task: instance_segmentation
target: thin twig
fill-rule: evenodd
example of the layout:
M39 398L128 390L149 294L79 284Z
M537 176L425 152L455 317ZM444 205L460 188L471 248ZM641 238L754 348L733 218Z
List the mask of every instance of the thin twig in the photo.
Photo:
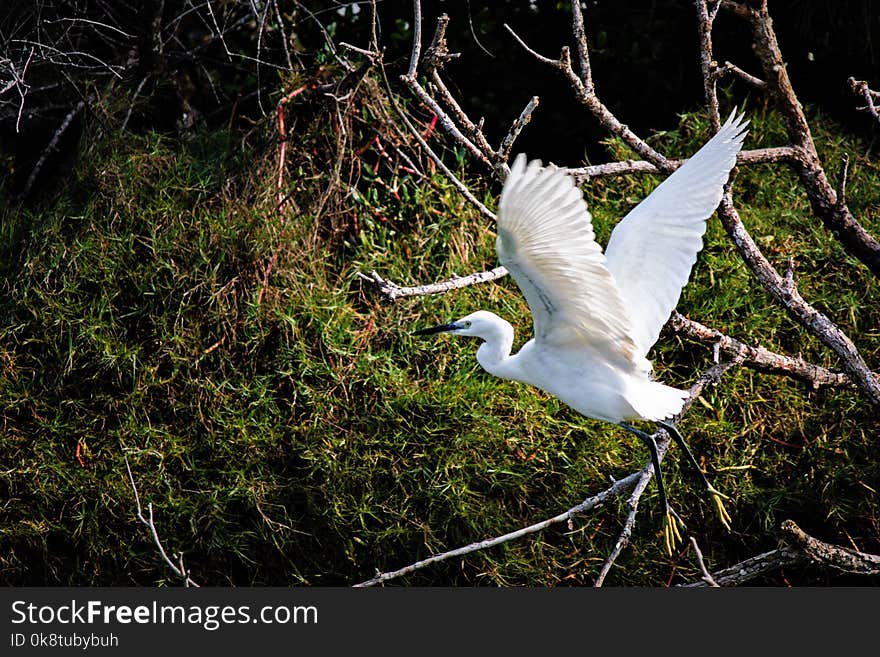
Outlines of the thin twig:
M719 587L719 585L712 576L708 570L704 561L703 555L695 538L692 535L689 539L700 569L702 573L702 581L711 587Z
M730 73L734 74L741 79L753 86L762 90L766 89L766 83L759 78L750 74L728 61L726 61L722 67L713 68L712 76L715 80L720 79Z
M838 175L838 182L836 194L836 205L839 211L843 211L846 205L846 193L845 195L847 176L848 172L849 158L848 154L844 153L842 157Z
M70 125L73 120L85 106L86 100L80 100L70 111L56 130L47 146L42 152L40 157L29 175L25 185L21 194L22 198L28 196L43 166L49 157L55 150L61 138Z
M491 270L476 273L462 277L457 277L431 284L407 287L403 287L383 278L375 271L371 271L368 275L358 272L358 277L377 286L382 294L386 296L390 301L405 297L441 294L451 290L464 288L472 285L499 279L509 273L502 265Z
M500 161L506 164L510 156L511 150L516 140L526 125L530 122L532 114L539 104L540 100L538 96L533 96L521 113L511 126L508 132L503 139L497 151L497 155ZM510 171L505 171L505 176Z
M419 61L421 51L422 31L422 13L420 0L413 0L413 7L414 20L413 31L413 44L407 76L411 78L415 77Z
M394 110L406 126L412 136L419 144L422 149L453 185L485 216L494 221L496 215L476 198L473 194L446 165L430 146L425 139L412 123L407 115L403 112L394 99L394 94L387 76L383 61L379 60L379 66L385 87L389 94L389 102Z
M190 578L188 571L184 565L182 553L178 555L174 555L178 558L178 564L174 563L166 551L159 536L158 531L155 525L153 508L152 503L148 503L148 507L149 518L145 517L142 507L138 490L134 480L134 478L126 455L124 459L129 479L135 498L137 510L137 515L140 521L149 528L154 542L159 552L163 559L168 565L183 582L186 586L199 587L199 584Z
M593 84L591 67L590 63L588 43L585 32L585 25L581 7L579 1L576 0L571 3L572 15L572 27L573 35L577 44L581 74L581 79L585 89L589 93L593 93Z
M717 78L714 74L713 46L711 34L715 13L710 13L706 0L695 0L695 6L697 10L698 22L698 34L700 46L700 61L704 88L705 100L711 127L713 133L718 131L721 125L716 83Z
M599 493L586 499L579 504L555 516L509 533L482 541L477 542L452 550L432 556L395 571L377 574L374 578L354 585L356 587L366 587L373 586L416 571L456 556L460 556L499 545L543 530L553 525L566 522L576 516L582 515L632 489L641 474L637 472L614 482L610 487Z
M609 176L636 174L653 174L664 173L656 165L644 160L623 160L620 161L567 169L567 173L573 177L577 183L581 184L593 178ZM748 166L761 164L784 163L789 163L795 159L797 155L796 148L785 146L781 147L764 148L742 151L737 155L737 166ZM673 170L678 168L685 163L686 159L671 159L667 162Z
M865 102L865 106L857 109L865 110L875 119L880 123L880 112L877 107L876 102L880 101L880 93L870 89L866 81L858 80L850 76L847 80L853 92L861 95Z

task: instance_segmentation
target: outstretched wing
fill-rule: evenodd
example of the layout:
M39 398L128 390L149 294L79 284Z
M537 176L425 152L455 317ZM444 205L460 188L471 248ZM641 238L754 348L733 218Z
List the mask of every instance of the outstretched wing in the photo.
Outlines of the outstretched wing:
M747 133L743 115L735 117L733 112L720 130L695 154L622 219L613 231L606 249L607 267L612 274L632 319L633 334L640 356L644 356L657 339L661 329L677 304L703 243L706 222L720 202L723 189Z
M631 363L635 358L636 346L631 334L630 319L600 247L596 243L589 213L581 191L564 171L552 166L544 168L537 159L527 165L525 155L518 155L502 190L497 221L498 235L496 245L499 259L512 275L526 298L532 314L536 341L561 345L584 344L599 349L612 360L622 358Z

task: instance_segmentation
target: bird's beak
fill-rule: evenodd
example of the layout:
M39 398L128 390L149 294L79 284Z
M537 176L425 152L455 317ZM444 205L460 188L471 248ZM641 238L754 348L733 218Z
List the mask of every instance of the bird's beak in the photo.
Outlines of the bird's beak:
M452 322L443 324L419 330L413 332L413 335L429 335L454 331L463 328L461 325L455 322Z

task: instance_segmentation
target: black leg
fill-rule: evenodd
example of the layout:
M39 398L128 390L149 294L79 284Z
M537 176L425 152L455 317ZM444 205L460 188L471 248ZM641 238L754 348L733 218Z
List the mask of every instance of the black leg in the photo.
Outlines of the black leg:
M685 453L694 470L699 474L707 488L712 488L705 474L698 464L692 452L682 436L675 426L663 421L658 421L656 424L666 431Z
M638 437L649 449L655 473L660 499L661 507L665 515L669 510L669 505L665 490L657 445L653 436L636 428L624 423L619 423L620 426Z
M657 444L653 436L624 423L619 423L620 426L640 438L649 449L656 477L662 510L664 515L663 527L664 539L668 554L672 555L674 546L683 539L679 531L679 524L684 529L684 524L676 513L669 505L664 485Z
M705 474L698 464L692 452L683 437L674 425L663 421L658 421L656 424L666 431L685 453L694 470L699 474L707 490L713 498L720 518L725 527L730 530L730 517L723 505L723 499L729 499L712 486Z

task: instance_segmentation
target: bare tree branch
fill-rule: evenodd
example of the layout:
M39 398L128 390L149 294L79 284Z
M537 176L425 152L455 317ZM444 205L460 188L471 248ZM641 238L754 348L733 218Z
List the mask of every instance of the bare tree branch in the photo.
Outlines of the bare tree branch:
M572 27L573 35L577 44L581 74L581 80L585 90L589 93L593 93L593 85L588 43L585 32L584 20L580 4L577 0L571 3L572 15Z
M856 347L845 333L825 315L819 312L802 298L793 281L780 276L763 254L749 234L733 204L729 184L725 190L718 213L724 227L734 242L741 256L770 295L787 310L794 319L833 350L841 359L845 370L853 381L871 402L880 405L880 382L867 366Z
M740 358L743 365L764 372L791 377L803 381L814 388L855 386L847 373L833 371L808 362L800 358L795 358L772 352L759 345L751 346L681 315L678 311L674 311L666 326L675 333L695 339L705 344L717 345L721 351L732 357Z
M826 543L808 535L791 520L787 518L781 525L784 535L784 545L778 549L763 553L732 566L718 571L711 576L717 585L727 587L743 584L764 574L778 570L787 566L798 565L817 564L830 567L843 573L874 576L880 575L880 555L874 555ZM705 581L684 584L683 587L703 587L708 585Z
M608 130L619 137L641 156L659 168L663 172L671 172L673 168L665 157L652 148L625 125L621 123L599 99L592 88L588 88L572 68L569 50L566 46L562 48L559 60L550 59L542 56L527 46L523 40L513 31L511 27L505 24L507 30L523 48L538 60L562 72L569 83L577 100Z
M792 520L788 519L783 522L781 526L786 535L786 540L795 547L801 550L811 561L824 564L842 572L863 575L880 575L880 555L874 555L824 542L810 536L801 530Z
M636 174L654 174L665 173L656 166L650 162L643 160L625 160L601 164L567 169L568 173L573 176L578 184L582 184L592 178L608 176ZM775 147L741 151L737 156L737 166L789 162L796 158L796 150L792 147ZM670 159L669 164L673 169L677 169L688 160Z
M516 140L526 125L530 122L532 114L538 106L540 101L538 96L533 96L521 113L511 126L508 132L502 140L497 152L498 157L501 162L505 162L509 159L511 150Z
M850 76L847 81L853 92L861 96L865 102L865 106L857 109L865 110L876 120L880 123L880 111L875 103L880 102L880 92L874 91L870 89L866 81L857 80Z
M766 83L762 80L746 72L727 60L724 65L720 67L713 67L712 75L715 80L722 78L729 74L733 74L753 86L759 89L766 89Z
M579 504L555 516L534 524L494 538L469 544L465 546L429 557L397 570L378 574L373 578L354 585L356 587L366 587L373 586L424 568L435 563L492 547L538 532L559 523L566 522L576 516L585 514L632 489L641 474L637 472L615 482L607 489L586 499Z
M702 574L702 581L711 587L719 587L719 585L712 576L708 570L704 561L703 555L695 538L691 535L690 539L690 543L693 550Z
M788 277L780 276L760 250L749 234L733 204L730 181L726 186L718 211L722 223L746 263L766 290L794 319L828 346L841 358L844 368L852 380L871 402L880 405L880 382L867 366L855 345L843 331L826 316L807 303L799 294L791 268ZM837 195L830 187L818 158L807 121L788 79L766 6L766 0L758 0L746 7L758 51L768 82L768 88L776 99L778 109L785 119L789 136L796 148L795 165L815 212L822 217L822 208L829 203L837 207ZM708 17L706 0L695 0L701 44L701 63L707 107L712 124L720 124L717 95L711 64L712 56L711 22ZM842 243L855 239L852 233L848 239L840 226L839 232ZM880 244L877 244L877 267L880 274ZM870 251L869 240L858 243ZM823 219L828 227L831 215L827 214ZM839 209L851 218L844 204ZM734 3L738 13L743 7ZM835 210L836 221L842 216Z
M739 3L728 3L736 6L735 12L739 15L745 14L752 31L756 53L764 71L767 88L785 122L789 138L798 149L794 167L806 191L814 212L822 221L826 228L836 236L847 251L859 260L876 276L880 276L880 242L865 230L844 204L837 202L837 195L828 180L818 154L802 107L792 87L776 37L766 0L757 0L746 5Z
M508 272L502 265L491 270L476 273L462 277L457 277L431 284L407 287L403 287L381 277L376 271L372 271L367 275L358 272L357 276L362 279L378 286L382 294L392 301L401 298L415 296L421 296L446 293L451 290L464 288L476 284L491 281L505 276Z
M158 531L155 525L152 503L148 504L148 508L149 518L145 517L143 511L138 491L127 457L124 458L129 479L135 498L137 511L137 515L140 521L149 528L154 542L160 554L165 562L187 587L199 587L199 584L190 578L189 571L185 568L182 553L174 556L179 560L177 564L170 558L165 549L159 536Z
M41 170L45 163L57 147L61 138L77 115L85 108L86 100L80 100L70 111L56 130L48 144L41 154L39 159L30 173L21 194L24 197L28 196Z

